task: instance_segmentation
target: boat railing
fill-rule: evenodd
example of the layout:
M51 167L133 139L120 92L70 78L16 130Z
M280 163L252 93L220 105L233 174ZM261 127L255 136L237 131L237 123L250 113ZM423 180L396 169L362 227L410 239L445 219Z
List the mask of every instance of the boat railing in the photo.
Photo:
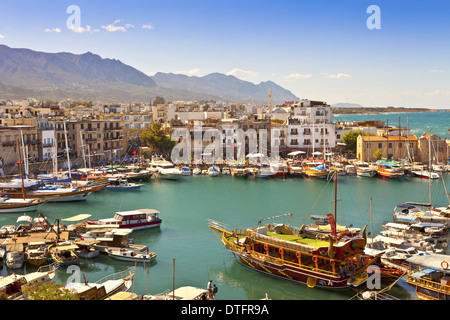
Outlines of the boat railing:
M38 268L37 272L45 272L56 271L60 266L59 262L55 261L49 265L42 266Z
M426 278L420 278L415 276L411 274L407 275L407 283L414 285L420 286L420 287L431 290L435 292L441 292L439 293L449 294L450 292L450 285L446 285Z
M312 248L306 245L301 244L283 240L263 235L256 232L251 232L251 236L255 241L259 241L262 242L289 249L293 251L298 251L310 253L312 252Z
M232 231L232 227L226 224L215 220L209 219L207 219L208 226L217 229L219 229L231 232Z
M136 271L136 267L131 267L123 271L112 274L109 275L97 281L96 283L99 284L105 283L106 281L113 280L118 280L123 279L135 273Z

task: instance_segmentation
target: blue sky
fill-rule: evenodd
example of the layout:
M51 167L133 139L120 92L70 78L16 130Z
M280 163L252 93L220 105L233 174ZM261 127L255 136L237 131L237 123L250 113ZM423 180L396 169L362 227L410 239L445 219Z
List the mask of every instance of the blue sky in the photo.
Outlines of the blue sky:
M104 58L116 58L150 75L159 71L201 76L214 72L228 73L254 83L271 80L290 90L300 98L322 100L332 104L340 102L359 103L366 106L384 106L389 105L411 107L450 108L450 1L432 1L298 0L273 1L257 0L153 0L107 1L99 0L83 1L45 0L41 1L23 0L0 0L0 42L14 48L29 48L38 51L84 53L88 51L98 54ZM66 21L72 15L66 12L70 4L80 7L80 28L75 31L67 28ZM372 16L366 10L371 4L380 7L380 29L369 30L365 22Z

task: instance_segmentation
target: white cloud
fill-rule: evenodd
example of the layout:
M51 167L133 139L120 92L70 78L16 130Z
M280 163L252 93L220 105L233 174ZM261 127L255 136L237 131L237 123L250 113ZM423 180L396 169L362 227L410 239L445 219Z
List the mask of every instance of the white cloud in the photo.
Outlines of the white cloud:
M61 29L59 28L55 28L49 29L51 28L47 28L43 31L46 32L55 32L60 33L61 31Z
M446 71L442 70L432 69L433 70L429 70L429 72L434 73L443 73Z
M306 74L292 73L285 77L285 80L291 80L304 79L308 79L312 78L312 75L310 74Z
M149 30L154 29L154 26L153 26L149 24L146 24L142 25L143 30L144 29L148 29Z
M6 38L5 37L5 36L1 34L0 35L0 39Z
M130 24L126 24L125 27L125 28L129 29L127 28L134 28L134 25Z
M234 69L225 74L234 76L238 78L245 79L254 78L258 76L258 74L257 72L249 71L238 69Z
M323 73L327 78L332 79L336 79L351 78L351 75L343 73L334 74L324 73Z
M114 32L119 31L126 32L126 28L122 26L116 26L112 24L110 24L106 26L102 26L102 28L109 32Z
M194 68L189 70L183 70L177 71L174 73L181 74L182 74L190 76L198 74L200 71L200 69L198 68Z
M73 32L78 33L90 32L91 31L91 27L88 25L87 24L86 28L80 27L71 29Z

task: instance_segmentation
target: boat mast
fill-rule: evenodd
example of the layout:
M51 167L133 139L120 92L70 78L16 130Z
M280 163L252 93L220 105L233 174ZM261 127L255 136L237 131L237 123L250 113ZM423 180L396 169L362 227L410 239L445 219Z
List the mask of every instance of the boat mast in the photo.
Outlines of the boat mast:
M84 146L83 137L82 131L80 131L80 133L81 147L82 151L84 164L85 169L87 167L86 162L85 150Z
M26 200L26 194L24 184L23 166L23 163L21 154L21 150L19 148L19 156L20 168L20 172L22 184L22 189L23 199ZM17 137L17 142L19 146L19 140Z
M432 200L431 197L431 134L429 129L429 138L428 142L429 146L429 162L428 166L429 176L429 199L430 211L431 209Z
M335 174L335 184L334 182L335 187L334 198L335 196L334 203L335 201L334 212L334 217L335 215L334 222L334 228L337 235L337 190L338 174L336 169Z
M69 150L67 136L66 125L65 118L63 121L64 126L65 140L66 150L68 166L69 177L70 179L72 178L71 173L71 168L70 161Z

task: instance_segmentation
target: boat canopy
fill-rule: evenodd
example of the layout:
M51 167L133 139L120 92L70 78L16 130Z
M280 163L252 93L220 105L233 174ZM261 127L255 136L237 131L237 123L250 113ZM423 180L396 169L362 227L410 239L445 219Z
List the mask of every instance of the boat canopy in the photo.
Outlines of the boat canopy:
M116 212L116 214L118 214L122 216L126 216L140 214L159 214L160 212L154 209L135 209L137 210L119 212Z
M204 289L199 288L190 286L185 286L187 287L181 287L176 289L176 290L169 293L168 296L171 297L175 296L175 299L180 300L193 300L200 297L202 295L207 293L208 291Z
M93 215L89 214L80 214L75 216L63 219L62 220L62 221L73 222L81 221L87 219Z
M410 257L405 260L408 263L420 266L428 269L432 269L436 271L443 271L447 273L450 273L450 269L443 269L442 265L444 261L448 262L449 260L449 256L444 254L424 253L420 253Z
M16 223L23 222L31 223L32 221L32 217L25 215L21 216L17 219Z

